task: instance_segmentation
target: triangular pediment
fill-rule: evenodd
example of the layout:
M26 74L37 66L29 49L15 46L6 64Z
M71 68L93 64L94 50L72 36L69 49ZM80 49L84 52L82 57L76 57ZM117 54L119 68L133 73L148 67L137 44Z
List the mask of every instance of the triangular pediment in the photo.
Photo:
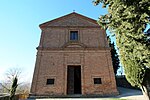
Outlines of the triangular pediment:
M42 24L41 23L40 27L48 27L59 26L57 27L65 26L63 27L67 26L71 27L72 26L78 26L78 27L82 26L86 27L87 26L100 27L97 22L96 20L92 19L87 17L74 12L73 13L66 15L56 19L50 21Z

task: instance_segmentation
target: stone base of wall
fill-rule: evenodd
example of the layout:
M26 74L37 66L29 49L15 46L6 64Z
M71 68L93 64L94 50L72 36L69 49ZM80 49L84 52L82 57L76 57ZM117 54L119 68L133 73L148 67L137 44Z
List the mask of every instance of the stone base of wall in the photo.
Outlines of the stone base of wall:
M30 99L34 99L37 98L35 99L40 98L97 98L106 97L110 97L119 95L119 93L117 92L109 94L92 94L84 95L80 94L66 95L40 95L30 94L28 98Z

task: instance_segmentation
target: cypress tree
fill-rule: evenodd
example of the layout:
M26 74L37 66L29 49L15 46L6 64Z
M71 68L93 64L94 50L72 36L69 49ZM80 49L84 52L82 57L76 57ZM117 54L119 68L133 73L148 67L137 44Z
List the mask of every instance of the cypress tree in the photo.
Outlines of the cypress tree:
M148 87L150 84L149 85L150 77L149 73L150 67L150 48L148 35L144 34L144 32L149 22L150 24L150 4L149 0L95 0L94 3L96 5L100 3L103 3L103 7L107 7L108 9L108 14L104 15L100 17L98 22L104 29L108 29L111 31L115 32L116 38L117 47L119 48L120 58L122 64L125 70L126 77L127 79L131 84L131 85L140 87L145 97L145 99L149 100L150 99Z
M108 37L110 36L107 37L109 44L109 45L111 48L111 55L113 67L115 75L117 74L117 71L120 67L119 63L120 65L120 63L118 54L115 48L115 46L114 42L112 43L111 44L111 39Z
M17 85L18 79L16 75L13 80L13 81L10 91L10 100L14 100L12 99L14 98L15 94L18 84Z

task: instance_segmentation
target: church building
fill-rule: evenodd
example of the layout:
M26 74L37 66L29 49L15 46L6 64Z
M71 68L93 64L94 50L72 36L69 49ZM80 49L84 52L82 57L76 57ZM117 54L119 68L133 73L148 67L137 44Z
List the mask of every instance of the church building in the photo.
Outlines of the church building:
M98 24L96 20L87 17L79 14L75 12L69 14L55 19L44 23L40 25L41 32L41 36L39 45L37 48L37 54L35 67L34 72L31 89L31 94L37 96L48 96L53 95L57 96L68 95L73 95L77 94L82 95L114 95L118 93L117 91L115 77L112 64L110 48L108 45L105 29L104 31Z

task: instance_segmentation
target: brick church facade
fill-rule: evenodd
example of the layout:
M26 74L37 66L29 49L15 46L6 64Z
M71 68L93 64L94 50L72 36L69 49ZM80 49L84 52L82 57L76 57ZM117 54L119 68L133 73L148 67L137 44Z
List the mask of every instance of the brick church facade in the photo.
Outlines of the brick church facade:
M32 95L64 95L77 94L86 95L91 94L108 95L117 94L117 90L116 85L114 73L112 65L110 49L106 37L106 32L98 25L96 20L87 17L74 12L67 15L61 17L42 24L41 23L40 27L42 31L39 45L36 50L38 50L32 83L31 90Z

